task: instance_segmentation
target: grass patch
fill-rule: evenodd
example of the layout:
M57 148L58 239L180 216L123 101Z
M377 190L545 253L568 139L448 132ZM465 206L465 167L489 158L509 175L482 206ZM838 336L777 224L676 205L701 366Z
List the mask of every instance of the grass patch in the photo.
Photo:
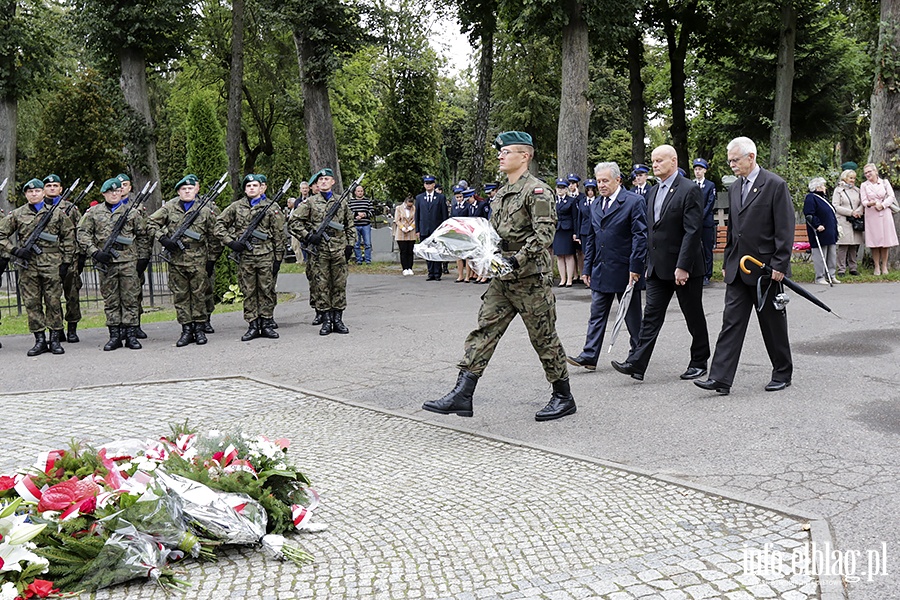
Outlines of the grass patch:
M350 274L361 274L400 275L400 262L374 262L370 264L357 265L354 261L348 265ZM305 273L305 263L282 263L279 273ZM419 265L424 273L425 266L424 262Z
M29 334L27 316L23 311L22 315L14 314L4 315L3 321L0 325L0 336L22 334ZM141 320L142 324L175 321L176 313L174 307L145 307ZM88 309L83 307L83 317L79 324L79 329L106 328L105 316L102 308L92 307ZM244 308L241 303L235 304L216 304L215 313L224 313L240 311ZM278 293L278 303L288 302L294 299L295 293Z

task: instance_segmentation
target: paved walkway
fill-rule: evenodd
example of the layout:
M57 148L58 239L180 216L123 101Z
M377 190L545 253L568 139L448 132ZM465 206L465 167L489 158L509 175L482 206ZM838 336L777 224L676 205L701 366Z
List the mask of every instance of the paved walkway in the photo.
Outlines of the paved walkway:
M545 404L550 391L520 321L513 322L476 391L474 419L446 417L420 411L422 401L440 396L452 386L465 335L473 326L483 286L426 282L423 277L353 275L349 282L348 336L320 337L311 325L303 275L281 275L278 288L299 293L299 300L277 307L281 339L239 343L245 327L238 312L213 316L217 330L206 347L174 348L179 331L175 323L150 324L144 350L102 353L106 330L84 330L81 344L68 346L65 356L24 357L33 342L29 336L5 336L0 354L0 393L74 388L89 385L245 375L338 397L431 423L465 428L493 439L504 439L566 455L600 459L663 482L687 482L758 504L784 507L787 513L821 517L844 557L858 552L861 572L869 552L886 553L887 573L845 582L850 600L887 600L900 588L900 519L896 518L900 478L900 284L874 284L808 288L845 318L839 320L794 295L788 311L795 370L793 386L776 395L761 391L769 376L768 362L757 327L751 324L732 394L724 399L676 379L687 363L684 322L673 302L644 383L637 383L602 364L596 372L574 371L570 375L579 413L556 422L534 423L533 413ZM64 401L46 401L51 418L36 406L20 405L10 414L10 398L2 396L3 431L0 437L0 460L29 437L16 423L27 422L28 433L45 437L77 435L94 420L119 434L134 426L132 415L79 406L70 428L61 430L59 412L67 410ZM565 348L573 355L583 342L589 306L589 293L577 287L558 291L558 329ZM713 343L721 321L724 286L714 285L704 290L704 303ZM237 395L231 401L185 409L227 421L243 419ZM608 358L624 359L624 345L620 342ZM300 417L289 417L282 426L286 433ZM534 483L535 495L548 493L540 480ZM183 416L161 418L160 427Z

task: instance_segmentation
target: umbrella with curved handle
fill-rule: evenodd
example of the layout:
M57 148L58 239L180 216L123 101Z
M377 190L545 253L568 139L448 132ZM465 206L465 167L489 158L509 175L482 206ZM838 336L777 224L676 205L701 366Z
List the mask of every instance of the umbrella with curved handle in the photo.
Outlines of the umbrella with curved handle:
M828 312L833 314L839 318L842 318L823 302L816 297L800 285L787 277L783 277L781 283L801 296ZM745 263L749 261L756 265L766 273L771 275L772 268L751 255L744 255L740 260L740 268L745 274L750 274L750 270ZM761 308L763 302L763 298L758 296L758 304ZM765 295L760 293L760 296Z

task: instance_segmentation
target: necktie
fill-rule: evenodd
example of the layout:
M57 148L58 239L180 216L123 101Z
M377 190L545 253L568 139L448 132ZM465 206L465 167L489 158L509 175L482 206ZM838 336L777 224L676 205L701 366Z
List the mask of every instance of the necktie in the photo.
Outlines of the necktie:
M656 196L655 200L654 213L654 220L659 221L661 214L662 205L667 191L667 187L664 183L661 184Z
M603 205L602 209L604 214L607 212L611 204L611 199L608 197L603 197Z
M750 190L750 179L745 178L742 186L741 199L741 206L743 207L745 203Z

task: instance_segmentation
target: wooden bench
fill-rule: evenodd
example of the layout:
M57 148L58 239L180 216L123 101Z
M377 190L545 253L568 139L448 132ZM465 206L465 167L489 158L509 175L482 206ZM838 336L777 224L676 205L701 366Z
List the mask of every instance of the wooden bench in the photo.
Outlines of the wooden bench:
M802 224L795 225L794 240L795 247L794 251L795 255L808 255L808 247L809 242L806 225ZM717 226L716 231L716 238L713 253L723 253L727 240L727 226ZM796 249L797 244L805 249ZM808 245L803 247L804 244Z

